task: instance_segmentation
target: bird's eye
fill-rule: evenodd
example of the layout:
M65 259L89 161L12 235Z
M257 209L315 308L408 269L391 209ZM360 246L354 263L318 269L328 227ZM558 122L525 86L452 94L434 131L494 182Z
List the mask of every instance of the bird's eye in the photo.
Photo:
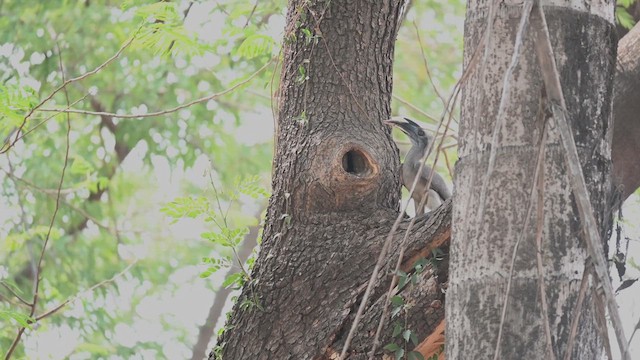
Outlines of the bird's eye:
M419 136L424 136L425 134L423 130L419 130L418 133Z

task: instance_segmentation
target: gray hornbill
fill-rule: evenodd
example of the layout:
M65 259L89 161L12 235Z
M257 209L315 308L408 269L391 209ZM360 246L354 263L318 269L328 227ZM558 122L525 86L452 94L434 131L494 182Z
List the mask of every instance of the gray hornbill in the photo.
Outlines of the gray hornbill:
M429 135L415 122L405 117L395 117L385 121L386 124L399 127L411 140L412 146L405 157L405 159L400 168L401 181L405 188L410 190L424 157L434 139ZM424 214L424 206L418 208L423 197L429 192L429 196L426 205L429 209L433 210L446 200L452 196L446 183L442 177L430 167L425 164L420 172L418 181L412 197L415 205L416 216ZM427 185L433 171L433 176L427 192Z

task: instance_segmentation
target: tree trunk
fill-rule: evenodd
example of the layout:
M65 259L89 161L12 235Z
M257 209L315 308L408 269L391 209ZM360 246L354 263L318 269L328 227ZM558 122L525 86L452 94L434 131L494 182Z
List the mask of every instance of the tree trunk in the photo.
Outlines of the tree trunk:
M616 74L614 106L615 115L613 133L612 153L614 184L621 189L622 201L630 195L640 186L640 121L639 117L640 111L640 103L637 98L640 91L640 26L636 26L620 40Z
M277 141L272 188L261 250L249 284L245 286L219 344L224 359L302 359L317 358L329 353L332 342L340 335L348 315L355 306L359 289L367 281L384 238L398 209L399 200L398 153L389 131L381 121L390 117L393 53L401 2L397 0L319 1L291 0L288 12L278 118Z
M453 359L493 357L496 351L501 359L530 359L549 358L544 328L549 325L551 348L556 357L564 357L567 351L571 322L578 314L575 310L588 256L568 176L565 157L559 134L551 117L534 46L533 28L541 26L537 11L532 12L529 26L524 32L524 46L511 77L504 82L510 86L498 136L492 139L503 87L503 79L510 64L523 7L521 2L500 2L489 42L488 62L479 65L464 89L459 136L459 159L455 171L450 283L447 295L447 356ZM551 40L584 175L589 188L591 202L600 225L608 225L611 119L611 105L616 44L613 16L614 2L555 2L550 6L542 0L551 35ZM597 322L603 318L596 308L591 281L580 316L577 340L571 354L572 359L598 359L604 342ZM548 318L543 317L537 262L536 234L537 216L532 214L525 229L525 220L530 200L535 210L538 204L537 195L531 197L539 145L545 121L547 136L544 145L542 243L542 279L546 287L544 294L548 307ZM469 67L471 58L482 37L492 1L469 1L465 29L465 67ZM481 205L481 194L492 149L495 153L495 163L486 188L486 201ZM505 296L509 300L503 324L501 318ZM512 264L513 278L510 291L506 290ZM502 325L503 333L501 344L497 346L498 333Z

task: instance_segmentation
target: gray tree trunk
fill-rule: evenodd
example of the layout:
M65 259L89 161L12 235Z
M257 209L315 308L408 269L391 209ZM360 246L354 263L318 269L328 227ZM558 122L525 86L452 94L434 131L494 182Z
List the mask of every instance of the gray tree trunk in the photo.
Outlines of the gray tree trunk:
M545 297L549 307L548 318L542 316L541 295L536 262L536 210L524 229L529 200L536 209L538 200L529 198L534 181L535 161L544 121L550 118L531 30L525 31L524 48L509 83L511 88L504 114L504 125L498 129L498 141L492 144L492 132L495 126L505 73L510 63L522 10L521 2L499 2L489 48L489 56L483 71L477 70L464 88L459 137L459 160L455 170L450 280L446 306L447 322L447 357L454 359L492 358L495 352L515 244L521 238L515 261L502 341L497 350L500 359L533 359L548 358L545 325L550 328L552 350L556 357L564 357L567 350L571 322L577 315L575 309L586 262L588 257L568 177L564 151L553 119L549 122L545 144L544 187L542 230L542 277L546 288ZM600 225L608 223L612 91L616 54L616 39L613 19L614 1L541 1L545 12L571 123L591 201ZM603 315L596 308L593 291L590 287L582 309L576 342L571 355L572 359L598 359L604 342L598 327ZM465 67L469 66L470 60L483 34L491 1L469 1L465 29ZM491 149L496 153L495 165L487 187L485 204L480 204L480 195ZM541 26L534 10L529 27ZM478 218L481 206L485 207L483 219Z
M640 94L640 26L636 26L620 40L615 83L614 109L615 113L613 134L612 153L614 184L620 189L623 201L640 186L640 102L637 95Z

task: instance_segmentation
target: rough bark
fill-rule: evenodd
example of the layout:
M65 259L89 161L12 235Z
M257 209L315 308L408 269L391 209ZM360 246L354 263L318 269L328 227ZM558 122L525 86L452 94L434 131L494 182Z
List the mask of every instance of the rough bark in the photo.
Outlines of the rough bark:
M618 52L615 85L614 109L615 113L613 132L612 153L614 185L621 189L621 199L624 200L640 186L640 121L639 117L640 111L640 102L637 97L640 92L640 26L636 25L630 32L621 39Z
M288 12L278 118L276 155L272 186L273 192L269 205L261 252L252 273L252 280L244 289L234 308L234 313L221 340L223 359L304 359L321 357L340 334L346 318L356 303L359 289L367 280L384 237L398 208L400 180L394 170L400 165L397 150L382 120L390 117L393 53L401 2L396 0L374 1L313 1L291 0Z
M544 121L549 119L543 85L530 32L525 30L524 50L509 82L511 89L504 113L504 125L498 129L498 142L491 143L505 74L510 62L522 9L521 3L505 2L499 4L489 44L489 55L484 71L477 70L466 86L463 96L459 138L459 160L455 170L450 280L447 303L447 356L456 359L494 356L515 243L522 236L515 261L502 342L497 352L501 359L546 357L545 325L550 327L553 353L558 357L565 356L571 321L576 315L575 307L588 255L582 237L558 132L550 121L546 131L544 175L543 261L542 278L546 286L546 297L549 307L549 317L543 319L540 302L540 290L536 263L535 216L531 217L528 227L524 228L529 200L537 207L536 199L529 199L533 183L538 144ZM541 1L547 15L556 60L582 167L599 224L606 224L609 188L611 120L611 105L616 42L613 20L614 1L594 2L586 5L565 1ZM571 359L594 359L600 356L603 341L598 330L593 296L587 295L581 314L577 337ZM489 1L469 1L465 29L465 67L469 62L487 23ZM495 151L495 166L488 182L485 204L479 202L491 150ZM533 12L530 26L541 26ZM481 206L485 207L483 219L478 219Z

